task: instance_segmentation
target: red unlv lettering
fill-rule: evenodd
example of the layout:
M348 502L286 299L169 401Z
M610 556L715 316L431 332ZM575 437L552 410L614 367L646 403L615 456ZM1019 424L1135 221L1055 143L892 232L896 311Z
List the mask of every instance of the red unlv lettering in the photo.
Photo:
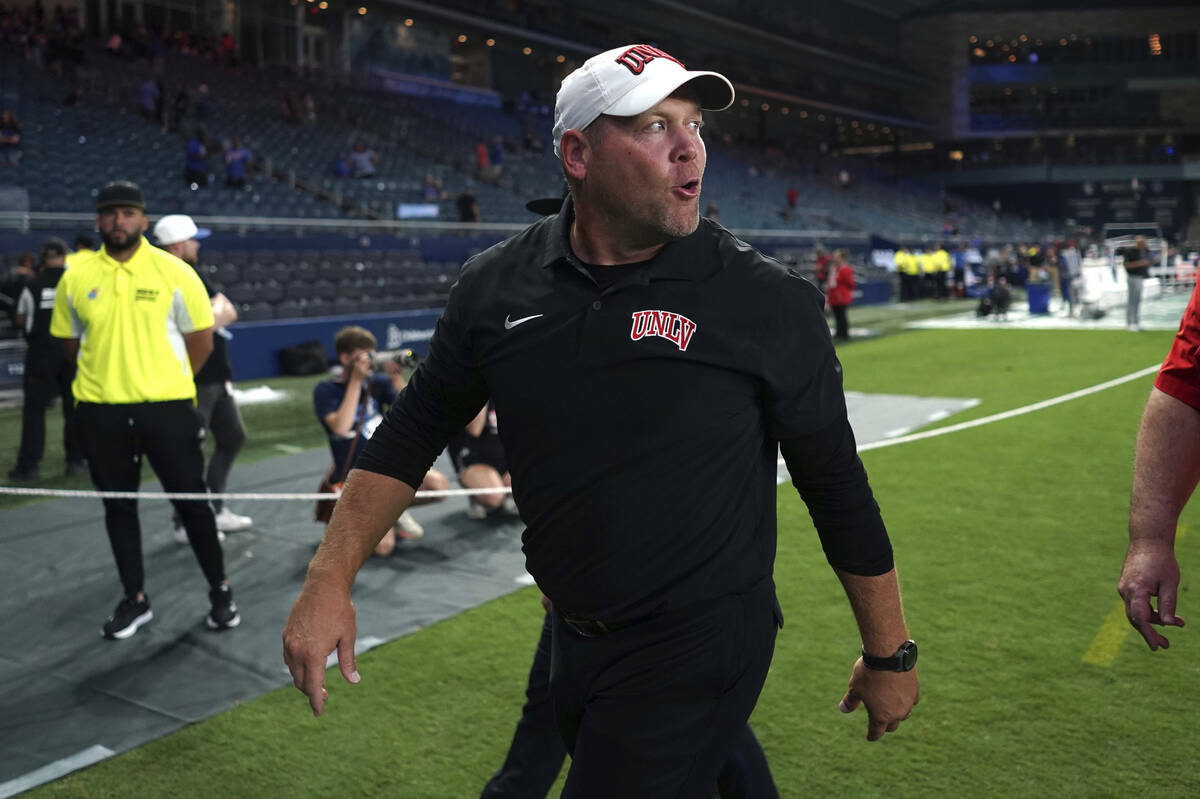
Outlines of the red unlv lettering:
M647 64L657 58L665 58L686 69L682 63L668 54L656 48L645 45L635 45L624 52L615 61L626 67L634 75L640 75Z
M686 351L697 328L696 323L686 317L673 312L654 310L644 310L632 313L631 340L638 341L648 336L661 337L675 344L680 351Z

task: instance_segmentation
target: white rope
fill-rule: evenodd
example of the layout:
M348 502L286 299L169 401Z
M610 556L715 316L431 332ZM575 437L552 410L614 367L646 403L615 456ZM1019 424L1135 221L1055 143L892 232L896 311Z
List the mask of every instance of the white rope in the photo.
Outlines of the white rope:
M312 501L338 498L341 493L218 493L122 492L33 488L0 486L0 495L46 496L88 498L133 499L265 501L294 500ZM1103 391L1141 378L1157 371L1161 365L1156 364L1126 375L1089 387L1035 403L977 419L927 431L859 445L858 451L863 452L945 435L1020 416ZM416 498L438 498L512 493L509 487L416 491ZM786 466L784 459L779 458L776 466Z
M198 500L204 501L213 500L241 500L263 501L296 500L314 501L325 499L338 499L341 492L331 493L195 493L136 491L105 491L35 488L0 486L0 495L50 496L59 497L125 499ZM494 487L492 488L433 490L416 491L416 498L437 498L491 494L511 494L511 487Z

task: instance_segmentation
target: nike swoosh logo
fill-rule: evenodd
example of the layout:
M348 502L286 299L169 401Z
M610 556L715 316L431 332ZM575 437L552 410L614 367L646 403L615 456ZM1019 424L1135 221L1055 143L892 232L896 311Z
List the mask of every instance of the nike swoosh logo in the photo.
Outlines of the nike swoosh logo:
M515 320L511 320L507 315L504 324L506 330L509 330L525 322L544 316L544 314L537 314Z

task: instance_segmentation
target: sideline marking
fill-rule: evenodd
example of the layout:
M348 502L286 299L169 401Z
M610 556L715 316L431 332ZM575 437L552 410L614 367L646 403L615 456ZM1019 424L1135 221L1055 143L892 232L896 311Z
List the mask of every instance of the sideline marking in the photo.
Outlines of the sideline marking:
M1161 366L1157 363L1138 371L1086 388L1018 408L973 420L928 431L858 445L857 451L862 452L922 440L960 431L1019 416L1099 392L1140 378L1157 371ZM341 494L305 493L206 493L202 494L157 492L113 492L15 487L0 485L0 495L21 495L95 498L100 497L132 499L174 499L207 501L215 499L226 500L314 500L335 497ZM470 496L484 494L507 494L512 490L507 487L474 489L456 489L416 492L416 497ZM781 456L777 461L777 466L786 466Z
M857 451L862 452L935 437L952 433L1023 415L1102 391L1143 377L1159 370L1161 363L1137 371L1096 385L1018 408L969 421L932 430L860 445ZM781 458L779 464L784 464Z
M1091 644L1082 657L1083 662L1098 666L1107 667L1111 665L1129 634L1136 632L1127 619L1123 600L1118 600L1114 608L1106 617ZM1187 525L1179 525L1176 534L1176 543L1182 538L1187 529Z
M37 769L0 784L0 797L10 797L61 777L72 772L94 764L115 754L113 750L97 744L68 757L57 760Z
M273 446L277 450L289 454L296 454L305 451L301 447L294 445L278 443Z

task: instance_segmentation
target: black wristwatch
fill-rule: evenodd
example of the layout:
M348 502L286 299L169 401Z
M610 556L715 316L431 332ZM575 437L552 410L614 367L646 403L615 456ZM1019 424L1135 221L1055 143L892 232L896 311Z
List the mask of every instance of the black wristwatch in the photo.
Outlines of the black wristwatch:
M917 663L918 653L917 645L911 639L904 642L893 655L885 657L881 657L868 654L864 648L862 652L862 659L865 666L873 670L904 672L912 670Z

